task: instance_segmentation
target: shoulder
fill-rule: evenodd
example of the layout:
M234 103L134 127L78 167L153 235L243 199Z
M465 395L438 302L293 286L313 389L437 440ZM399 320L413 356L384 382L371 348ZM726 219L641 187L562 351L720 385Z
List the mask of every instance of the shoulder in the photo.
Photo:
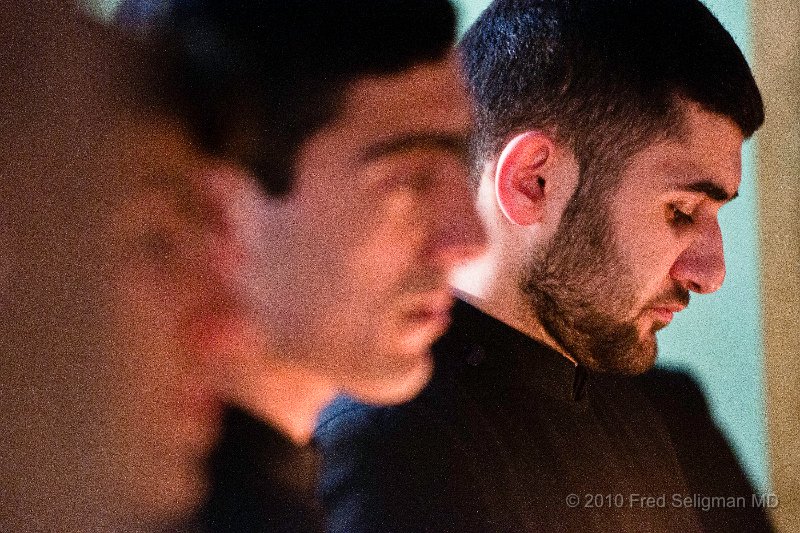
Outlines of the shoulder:
M750 502L755 490L726 437L715 421L701 386L690 374L678 370L656 368L633 380L634 384L649 401L663 422L670 436L691 493L707 496L743 497L745 502ZM746 505L733 508L715 507L699 515L708 531L739 531L768 532L773 530L763 508Z
M340 435L344 436L348 432L367 430L379 423L381 419L385 417L387 408L367 405L359 402L347 396L339 396L321 412L314 433L314 439L322 445Z
M378 407L365 405L348 398L343 397L336 400L321 416L314 438L322 454L322 466L319 479L319 491L330 532L363 532L410 531L430 521L429 505L439 509L439 504L431 504L446 478L448 470L442 459L451 448L441 431L437 431L432 419L424 409L425 401L389 407Z
M431 380L418 396L402 404L387 406L368 405L346 396L339 396L320 414L314 436L315 440L323 449L339 442L360 440L365 442L374 437L384 442L393 438L407 439L423 434L425 429L445 426L450 419L462 417L464 413L460 407L469 392L466 387L467 382L464 378L477 349L473 342L462 334L463 327L453 327L433 346L432 351L435 367Z
M631 380L633 386L649 403L670 434L679 454L689 443L698 448L703 445L710 439L717 440L718 430L701 387L693 377L684 371L660 368L656 368Z
M431 383L414 399L406 403L393 406L370 406L347 397L338 398L322 412L313 437L324 458L318 484L330 532L417 531L464 531L452 510L456 504L448 500L468 474L462 471L465 461L460 459L467 453L464 435L471 409L464 408L464 394L452 373L453 367L441 359L448 355L438 351L436 355L436 369Z

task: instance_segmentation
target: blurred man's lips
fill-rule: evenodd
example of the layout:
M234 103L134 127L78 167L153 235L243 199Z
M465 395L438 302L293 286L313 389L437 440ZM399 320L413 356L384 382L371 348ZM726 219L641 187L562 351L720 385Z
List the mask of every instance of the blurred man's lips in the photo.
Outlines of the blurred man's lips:
M406 314L409 321L418 327L435 329L438 335L442 333L449 327L451 318L450 313L454 300L448 291L441 293L433 293L416 297Z
M443 310L439 311L433 310L418 310L409 313L408 316L411 321L422 325L430 323L443 323L449 326L450 316L449 310Z
M414 312L419 310L429 312L443 312L448 313L454 302L454 297L450 294L449 290L438 290L423 293L419 293L409 296L406 301L407 309Z

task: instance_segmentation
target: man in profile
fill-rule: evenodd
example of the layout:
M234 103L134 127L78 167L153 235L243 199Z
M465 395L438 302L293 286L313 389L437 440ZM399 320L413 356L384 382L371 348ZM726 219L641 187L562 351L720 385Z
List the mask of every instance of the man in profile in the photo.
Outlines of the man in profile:
M251 311L242 328L248 335L225 336L231 324L205 324L205 338L210 353L231 353L227 360L217 360L217 379L231 403L214 463L214 491L204 517L210 529L228 531L317 530L321 524L311 485L315 463L294 446L308 442L318 413L340 390L374 404L407 401L425 385L432 371L429 346L447 327L452 299L448 283L452 268L480 252L485 234L469 197L466 154L471 121L466 94L452 50L456 16L447 0L229 2L205 0L176 4L162 21L149 26L163 49L169 109L187 125L198 146L217 161L205 171L205 195L218 221L218 265L239 290L241 305Z
M763 123L762 99L740 50L712 14L698 0L601 1L497 0L478 19L460 46L476 114L474 190L489 236L489 252L459 275L456 285L463 297L454 310L453 325L434 348L437 366L431 385L413 402L384 410L342 399L325 414L317 434L326 456L322 489L332 531L600 531L755 531L769 529L762 509L751 509L751 490L705 410L696 387L675 379L632 379L652 366L656 357L656 333L689 303L690 293L709 294L722 286L725 270L718 210L737 196L741 175L741 145ZM682 503L690 495L743 496L748 505L703 511ZM680 429L680 418L693 429Z

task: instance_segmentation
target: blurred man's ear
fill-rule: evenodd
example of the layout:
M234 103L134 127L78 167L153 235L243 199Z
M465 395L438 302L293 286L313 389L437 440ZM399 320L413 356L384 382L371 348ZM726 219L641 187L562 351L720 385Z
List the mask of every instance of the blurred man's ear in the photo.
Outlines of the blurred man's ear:
M528 131L515 136L503 149L497 163L495 175L495 196L501 211L510 222L524 226L534 225L542 221L548 194L548 180L556 148L549 136L537 131Z
M247 207L252 200L255 186L251 175L243 169L231 163L223 161L206 162L197 171L194 184L200 196L200 201L206 221L213 271L226 276L235 274L236 267L240 265L244 248L241 234L247 213Z
M200 313L192 334L193 340L212 371L214 383L221 393L231 399L242 384L256 381L267 352L266 331L261 326L247 274L250 260L251 240L258 237L252 233L259 216L258 203L262 195L253 176L241 167L226 161L211 161L203 164L195 173L194 184L199 195L201 208L205 219L205 239L208 262L206 269L211 305Z

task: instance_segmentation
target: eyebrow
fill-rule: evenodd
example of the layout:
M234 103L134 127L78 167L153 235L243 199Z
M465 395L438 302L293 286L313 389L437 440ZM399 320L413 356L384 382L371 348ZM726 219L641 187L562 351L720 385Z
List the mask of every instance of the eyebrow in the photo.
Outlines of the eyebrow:
M726 203L740 196L738 190L731 194L722 187L711 181L705 180L687 184L687 185L679 187L682 190L704 194L714 201Z
M374 143L365 148L362 154L361 161L365 163L395 154L416 150L429 149L442 150L450 153L461 159L466 161L469 153L468 134L450 133L412 133L397 136Z

